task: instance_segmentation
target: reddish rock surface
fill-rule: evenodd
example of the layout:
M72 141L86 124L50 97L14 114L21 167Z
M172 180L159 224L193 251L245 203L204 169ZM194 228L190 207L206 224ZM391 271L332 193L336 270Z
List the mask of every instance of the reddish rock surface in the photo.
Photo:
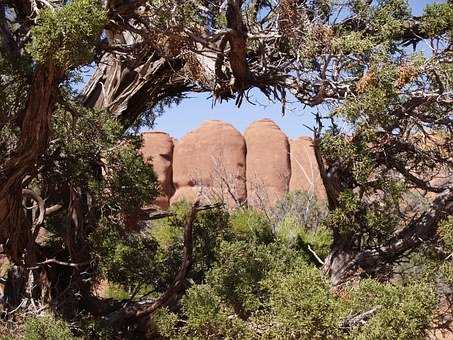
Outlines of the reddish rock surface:
M289 191L305 191L314 194L319 199L325 199L326 195L316 160L313 148L312 139L307 137L301 137L290 141L290 149L291 175L289 185Z
M289 191L301 190L312 193L322 200L327 198L317 166L311 139L304 136L289 142L287 137L274 122L268 119L253 122L246 131L244 137L232 126L224 122L215 120L206 122L177 141L164 132L148 132L143 134L144 143L141 154L152 162L162 189L162 195L155 203L165 210L170 203L185 199L192 202L200 192L202 200L206 203L225 201L230 207L247 200L250 205L260 208L272 206Z
M288 187L291 173L288 138L273 121L266 119L262 119L251 124L244 133L247 149L246 163L247 193L248 202L251 206L260 207L265 207L272 206L288 192Z
M174 194L173 179L172 181L173 173L172 166L174 145L173 140L167 133L161 132L146 132L142 135L143 141L143 145L141 149L141 152L145 160L151 162L153 165L154 172L156 173L161 189L161 196L157 198L155 203L159 206L164 209L168 207L170 198Z
M184 199L193 200L200 191L203 202L225 201L230 206L235 205L235 200L242 201L246 200L245 167L245 156L246 150L243 136L231 125L221 121L214 120L203 123L199 128L190 132L175 144L173 160L173 182L176 190L174 195L171 199L171 203Z

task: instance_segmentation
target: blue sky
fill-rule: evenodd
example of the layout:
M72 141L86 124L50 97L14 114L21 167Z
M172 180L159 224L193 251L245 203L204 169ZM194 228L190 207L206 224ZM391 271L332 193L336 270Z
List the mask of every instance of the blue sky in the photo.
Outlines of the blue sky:
M161 117L157 118L153 131L165 131L175 138L179 138L191 130L195 129L203 122L207 120L216 119L225 121L231 124L240 131L243 132L249 124L256 120L264 118L269 118L275 121L280 127L291 139L303 135L311 135L311 131L303 125L312 126L313 109L305 109L299 104L290 104L284 117L281 113L281 105L278 103L273 103L268 100L257 91L255 91L255 97L256 105L251 105L245 101L239 109L234 105L234 101L219 103L213 106L212 99L208 98L210 94L193 94L179 104L166 109ZM446 2L444 1L414 0L409 1L415 15L421 14L426 4Z

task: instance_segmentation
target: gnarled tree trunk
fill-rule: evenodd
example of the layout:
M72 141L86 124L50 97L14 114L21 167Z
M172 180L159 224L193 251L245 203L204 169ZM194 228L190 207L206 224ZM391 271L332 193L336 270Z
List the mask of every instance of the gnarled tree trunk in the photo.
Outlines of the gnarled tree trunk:
M12 154L0 168L0 243L4 244L4 252L16 263L21 263L29 265L34 265L29 262L31 254L24 254L31 241L33 243L31 225L26 217L22 205L22 192L24 179L28 176L33 177L35 173L35 164L39 157L45 152L48 142L51 118L56 100L56 87L64 72L52 65L38 66L34 74L25 109L22 118L21 134L17 149Z

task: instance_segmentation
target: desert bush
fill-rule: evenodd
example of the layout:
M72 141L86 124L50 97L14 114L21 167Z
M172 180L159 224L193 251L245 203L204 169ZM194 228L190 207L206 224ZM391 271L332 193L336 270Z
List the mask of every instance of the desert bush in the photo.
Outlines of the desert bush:
M233 234L238 239L262 243L267 243L271 242L273 238L272 229L272 223L263 212L252 208L240 208L233 212L230 219L230 223Z
M422 339L426 338L426 332L432 322L434 309L437 303L437 299L434 287L430 284L423 282L412 282L408 285L394 284L383 284L373 280L364 280L356 287L352 289L350 301L348 301L351 316L377 307L377 313L363 326L353 330L351 337L355 339Z
M28 319L25 323L24 340L73 340L77 339L73 335L67 323L61 320L59 320L49 315L44 315L40 316L35 316Z
M187 323L184 330L189 338L209 338L218 337L230 339L249 338L248 331L244 321L237 317L231 307L226 306L221 299L209 285L197 285L188 290L182 301L183 309L184 313L187 318Z
M315 229L319 226L321 221L325 218L328 212L325 202L320 201L312 194L300 191L288 192L281 200L280 199L272 210L272 214L274 222L277 226L287 218L290 217L296 221L298 225L307 229Z
M255 245L245 241L236 241L232 242L223 242L219 250L218 261L213 268L207 275L207 281L220 296L231 305L238 314L246 315L261 308L263 304L263 298L264 292L261 287L260 282L269 270L272 262L272 257L276 255L272 253L271 249L265 245Z
M312 260L319 265L319 260L314 257L313 252L322 259L328 255L332 242L332 232L322 222L327 215L327 209L324 203L316 201L316 198L308 193L297 191L289 193L276 204L272 213L275 232L277 239L295 248L305 251Z
M285 339L289 338L312 339L332 339L341 336L339 325L344 315L345 308L336 296L331 293L329 283L319 270L315 267L299 262L299 266L293 266L292 270L285 273L281 271L272 271L262 283L263 287L269 292L268 310L258 316L257 320L265 331L265 337Z

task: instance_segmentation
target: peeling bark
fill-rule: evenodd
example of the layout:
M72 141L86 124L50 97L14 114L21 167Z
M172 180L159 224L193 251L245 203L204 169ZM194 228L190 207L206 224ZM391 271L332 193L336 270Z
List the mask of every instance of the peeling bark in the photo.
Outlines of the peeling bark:
M60 79L63 75L63 71L58 69L52 65L43 65L37 67L33 77L32 83L22 121L21 134L18 147L0 168L0 243L4 244L4 251L16 263L22 263L22 256L32 236L31 231L31 224L25 216L22 205L22 191L23 181L26 175L30 174L37 160L45 151L47 147L50 129L50 123L56 99L56 88Z
M190 89L189 83L179 72L184 65L184 61L180 59L168 60L159 56L157 52L152 52L149 56L134 65L130 65L121 61L113 54L105 54L82 94L84 106L106 109L112 112L126 128L130 127L141 115L150 111L160 101L171 96L180 96Z

